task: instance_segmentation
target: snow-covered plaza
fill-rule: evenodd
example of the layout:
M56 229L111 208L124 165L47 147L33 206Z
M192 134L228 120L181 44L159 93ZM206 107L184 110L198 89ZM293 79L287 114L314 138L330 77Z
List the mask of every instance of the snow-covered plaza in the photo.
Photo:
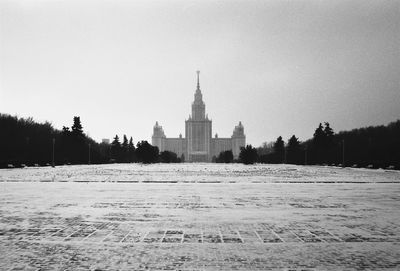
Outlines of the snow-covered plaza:
M0 170L0 270L366 270L400 270L400 171L393 171L311 166L218 164L159 164L149 165L127 164L68 166Z

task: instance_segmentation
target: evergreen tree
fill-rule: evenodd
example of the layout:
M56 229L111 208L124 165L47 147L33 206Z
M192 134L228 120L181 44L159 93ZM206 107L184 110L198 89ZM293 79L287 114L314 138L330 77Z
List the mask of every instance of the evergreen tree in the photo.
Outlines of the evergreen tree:
M282 163L284 162L285 150L284 142L281 136L279 136L274 144L273 148L274 152L275 161L273 162L278 163Z
M325 133L324 152L324 161L327 163L331 163L335 161L336 160L334 156L335 147L334 136L334 132L332 128L330 126L328 122L325 122L324 133Z
M136 161L135 156L135 148L132 137L131 136L128 144L128 152L129 162L134 162Z
M227 150L229 151L224 151L220 152L220 153L216 159L216 162L219 163L232 163L233 161L233 154L231 150Z
M86 162L87 162L87 147L85 143L85 135L84 135L82 126L81 121L79 116L74 116L73 120L73 124L71 128L72 132L71 133L70 145L72 151L71 156L72 163L75 163L80 164Z
M124 133L123 138L123 140L122 147L127 149L128 147L128 140L126 135Z
M313 143L318 147L322 147L324 145L325 137L326 133L325 135L324 129L321 123L320 123L318 127L315 131L313 137Z
M169 151L164 151L160 153L160 159L162 163L176 163L178 162L178 158L176 153Z
M158 147L154 146L153 146L146 141L142 141L137 143L136 154L136 156L139 162L146 163L154 163L158 161L159 151Z
M86 164L88 161L88 146L85 142L91 142L91 161L94 163L100 163L105 161L103 156L99 152L99 145L91 139L83 134L76 143L74 140L75 138L69 128L64 126L61 130L54 129L49 122L41 123L37 123L31 118L19 118L0 113L0 167L4 167L10 164L17 166L24 164L28 166L52 164L53 139L55 139L54 151L55 165L71 163L76 164ZM78 144L82 141L82 145Z
M120 143L118 135L116 135L113 140L111 144L112 144L112 146L120 147L121 145L121 143Z
M83 134L83 128L81 124L80 117L78 116L74 116L73 121L73 126L71 128L73 134L76 135L82 136Z
M247 164L252 164L256 162L258 157L256 148L253 148L252 145L247 145L246 147L242 147L239 155L239 159L242 163Z
M324 129L321 123L320 123L317 129L315 130L312 141L313 145L312 146L313 153L315 153L316 162L319 163L320 163L324 160L323 156L325 141L326 133L325 135Z
M320 123L318 127L315 131L312 142L313 142L313 151L315 154L317 163L325 163L332 162L334 159L333 154L335 145L334 140L334 133L328 122L324 122L325 127L323 127L321 123Z
M328 122L325 122L324 132L325 136L325 143L324 141L325 148L329 148L333 147L334 143L334 132L332 128L330 126Z
M129 152L129 148L128 150L129 145L128 140L126 135L123 135L123 140L122 144L121 153L122 162L126 162L125 163L129 161L129 156L128 158Z
M64 135L68 135L70 132L70 131L69 127L63 126L62 131L62 132Z
M111 144L111 159L116 162L120 162L121 152L121 143L120 143L118 135L116 135L113 140Z
M300 164L301 162L301 156L302 154L299 140L298 139L294 134L288 141L287 150L287 163L292 164Z
M62 162L67 164L73 162L71 159L73 156L73 142L71 136L71 132L69 128L70 127L63 126L61 134L60 142L57 145L58 150L57 153Z
M334 134L334 132L332 128L331 128L329 123L327 122L323 123L325 124L324 132L327 138L332 138Z

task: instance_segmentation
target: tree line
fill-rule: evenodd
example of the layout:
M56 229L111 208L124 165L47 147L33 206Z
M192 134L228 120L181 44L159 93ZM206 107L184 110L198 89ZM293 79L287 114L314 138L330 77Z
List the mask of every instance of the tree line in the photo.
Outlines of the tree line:
M31 118L24 119L0 113L0 167L28 165L47 165L101 163L154 163L158 162L169 163L184 162L184 157L178 157L175 153L168 151L159 152L158 148L145 141L140 141L135 145L132 138L123 135L122 142L117 134L111 143L98 143L84 133L80 117L75 116L71 127L64 126L61 131L56 129L49 122L37 123ZM302 142L294 135L289 138L286 143L280 135L274 142L266 143L256 149L249 144L241 149L238 159L234 160L232 150L221 152L217 157L213 157L213 162L222 163L240 162L245 164L260 163L283 163L303 165L312 164L378 168L393 168L400 169L400 119L385 126L374 126L336 133L334 131L328 122L320 123L315 130L312 138Z
M64 127L62 131L55 129L50 122L38 123L31 118L20 118L4 114L0 114L0 125L1 129L0 138L0 167L5 167L9 164L14 165L51 165L54 152L57 164L65 163L76 164L87 162L89 143L92 147L91 153L92 155L92 161L96 163L100 163L104 161L99 153L99 145L92 139L83 134L82 127L78 116L74 118L74 123L71 128Z
M152 145L144 140L138 142L135 147L132 137L130 137L129 142L126 135L123 135L122 143L121 143L117 134L115 136L112 142L109 146L109 162L126 163L155 163L159 162L164 163L177 163L181 162L181 158L178 158L174 152L166 151L159 152L158 147Z
M280 135L275 141L257 148L257 158L253 158L253 162L266 163L283 163L303 165L306 164L313 165L317 164L322 165L330 165L360 167L379 168L393 168L400 169L400 119L385 126L373 126L336 133L334 131L328 122L320 123L316 129L312 138L302 142L294 135L288 139L286 144Z
M18 167L23 166L36 166L73 164L86 164L91 163L95 164L115 162L122 163L138 162L145 163L163 162L168 163L174 163L182 161L173 153L168 151L159 153L158 148L153 146L146 141L139 141L135 146L131 136L129 142L125 134L121 143L117 134L111 144L102 143L98 143L83 132L83 127L79 116L75 116L71 127L63 126L62 130L56 130L50 122L38 123L31 118L18 118L18 117L0 113L0 168L12 166Z

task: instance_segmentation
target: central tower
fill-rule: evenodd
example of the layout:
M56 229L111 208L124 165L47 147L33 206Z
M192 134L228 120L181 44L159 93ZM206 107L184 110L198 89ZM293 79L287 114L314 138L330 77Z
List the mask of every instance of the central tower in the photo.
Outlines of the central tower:
M205 106L200 88L199 77L200 71L197 71L197 86L194 97L194 101L192 104L192 113L189 117L185 122L185 136L187 140L187 160L194 162L207 162L211 161L211 154L210 143L212 131L211 129L212 125L212 121L208 119L205 113Z
M205 109L205 105L201 91L199 77L201 71L197 71L197 85L194 96L194 100L191 107L191 113L185 123L185 135L184 139L181 134L177 137L171 137L167 138L162 127L157 121L153 128L152 145L157 146L161 152L164 151L170 151L176 153L183 161L190 162L212 162L221 152L231 150L235 159L238 159L241 147L244 147L246 138L244 132L244 128L241 122L235 128L231 137L220 138L216 133L215 138L212 138L212 121L208 119Z
M202 99L202 94L200 88L199 77L200 71L197 71L197 86L196 91L194 97L194 101L192 104L192 116L193 120L204 120L205 118L205 105Z

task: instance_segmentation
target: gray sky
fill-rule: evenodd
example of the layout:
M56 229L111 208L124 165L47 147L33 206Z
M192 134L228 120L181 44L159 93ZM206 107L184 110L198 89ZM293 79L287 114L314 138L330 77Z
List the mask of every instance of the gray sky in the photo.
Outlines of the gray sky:
M0 112L26 117L31 116L38 121L50 120L56 128L72 125L73 116L80 116L86 133L98 141L102 138L112 138L115 134L133 136L134 141L151 138L153 124L158 120L169 137L175 137L180 133L184 134L184 120L188 117L196 86L196 70L201 70L200 81L207 112L213 123L213 134L218 133L220 137L230 137L239 120L243 122L248 143L258 146L263 142L275 140L280 134L286 140L293 134L304 140L311 137L319 122L329 121L335 131L388 123L400 118L400 1L119 1L0 1Z

